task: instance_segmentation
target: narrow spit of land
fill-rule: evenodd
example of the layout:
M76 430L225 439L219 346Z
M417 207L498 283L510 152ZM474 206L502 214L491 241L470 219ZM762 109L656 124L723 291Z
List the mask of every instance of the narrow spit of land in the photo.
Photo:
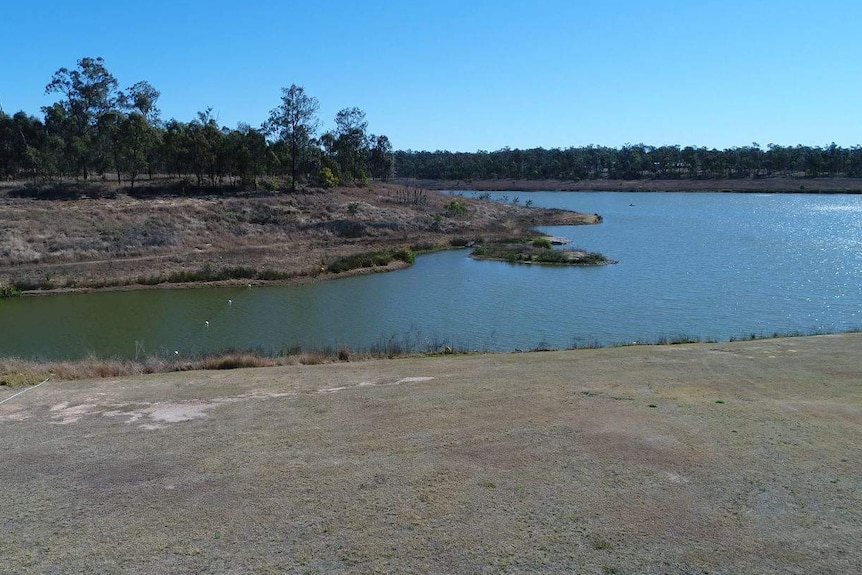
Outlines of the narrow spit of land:
M0 286L12 284L41 293L74 289L135 289L155 285L198 285L202 283L311 282L350 274L397 269L409 264L413 253L454 247L497 238L526 235L534 226L592 224L601 222L596 215L503 204L467 198L454 198L440 192L416 187L381 184L330 189L309 189L296 193L238 191L234 189L191 191L180 189L170 180L155 181L149 186L143 185L133 194L109 184L87 184L47 190L20 189L7 183L0 191Z
M387 572L460 573L862 573L862 449L862 364L857 360L862 334L736 342L520 354L460 356L164 375L76 382L51 381L0 405L0 482L3 492L0 552L5 570L17 573L84 572L354 573ZM0 402L18 391L0 391Z

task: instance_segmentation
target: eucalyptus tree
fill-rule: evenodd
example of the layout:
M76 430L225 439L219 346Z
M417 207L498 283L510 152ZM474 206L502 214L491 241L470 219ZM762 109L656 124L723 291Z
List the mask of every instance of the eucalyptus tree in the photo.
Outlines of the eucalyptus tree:
M292 84L290 88L282 88L281 105L271 110L269 118L263 127L264 131L286 145L288 149L292 192L296 192L297 174L308 151L312 145L319 126L319 121L317 115L319 108L319 102L315 97L308 95L303 87Z
M349 176L354 183L365 176L365 167L369 150L369 139L367 135L368 122L364 111L356 107L342 109L335 117L336 127L333 137L336 157L343 179Z
M139 81L124 92L119 97L122 107L130 111L134 111L138 113L152 126L156 126L160 124L160 110L156 105L161 93L147 81Z
M258 178L265 173L267 164L267 143L263 132L253 128L249 124L240 123L237 129L228 134L228 147L233 158L233 173L239 177L243 185L252 184L256 191L258 187Z
M374 146L371 151L369 164L372 177L385 181L392 175L394 168L393 148L388 137L384 135L381 135L373 138Z
M215 188L217 177L222 174L221 169L222 150L225 136L212 115L212 108L207 108L206 110L197 114L197 119L188 124L189 146L189 154L192 166L197 179L197 186L201 186L205 175L209 178L211 186Z
M45 94L56 93L62 96L62 100L43 110L47 115L50 109L59 106L65 114L64 130L63 137L73 144L66 150L73 156L69 159L84 179L88 179L88 171L92 161L93 143L100 118L117 107L119 101L118 82L106 67L102 58L86 58L78 60L76 69L59 68L45 89Z
M121 168L129 180L132 190L139 174L146 171L152 176L152 167L151 162L159 141L158 132L150 123L145 116L138 112L132 112L121 118L119 125L116 157L118 162L118 172Z

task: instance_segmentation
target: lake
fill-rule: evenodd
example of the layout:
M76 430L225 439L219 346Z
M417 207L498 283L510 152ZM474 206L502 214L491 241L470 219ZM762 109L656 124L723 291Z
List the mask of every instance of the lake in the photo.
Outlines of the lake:
M234 348L275 352L297 344L309 348L345 345L357 350L391 341L421 349L443 345L490 351L644 342L685 337L724 341L753 334L843 331L862 327L862 195L506 192L492 195L497 201L518 201L603 215L605 223L595 226L541 228L546 233L571 239L573 246L602 253L619 264L587 268L530 266L471 260L466 249L421 256L412 269L292 287L217 288L90 293L0 300L0 355L48 359L166 353L188 355Z

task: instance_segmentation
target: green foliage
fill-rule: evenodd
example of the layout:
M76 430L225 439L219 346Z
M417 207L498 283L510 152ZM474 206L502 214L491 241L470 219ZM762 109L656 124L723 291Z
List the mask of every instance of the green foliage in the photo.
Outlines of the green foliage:
M327 189L338 186L341 183L339 179L333 172L329 167L322 167L319 177L320 183L321 186Z
M297 176L302 166L307 162L315 135L319 127L319 122L317 115L319 104L317 99L305 93L304 88L294 84L289 88L283 88L280 106L271 111L269 119L265 125L265 129L269 134L277 137L288 148L291 180L291 191L296 191Z
M532 241L532 245L537 248L548 249L548 250L552 249L552 245L550 240L546 238L537 238Z
M601 254L574 250L554 250L543 247L535 247L530 243L509 243L503 242L482 245L475 247L471 255L483 259L504 261L511 263L529 263L559 265L600 265L608 262L607 258Z
M466 203L461 200L456 198L447 203L444 207L446 216L454 218L460 218L467 215L468 211Z
M768 145L764 148L757 144L720 150L705 147L653 146L641 143L617 148L598 146L558 149L516 149L504 148L493 152L455 153L444 151L395 151L395 171L399 177L436 180L541 180L550 179L572 181L588 179L674 179L753 178L774 176L809 177L862 177L862 150L858 146L843 148L833 144L821 147Z
M21 290L16 287L16 286L4 283L0 283L0 299L6 298L17 297L21 295Z
M339 273L355 269L379 267L386 266L394 260L400 260L410 265L415 264L415 252L408 250L401 250L396 252L386 251L368 252L340 257L328 265L326 269L331 273Z

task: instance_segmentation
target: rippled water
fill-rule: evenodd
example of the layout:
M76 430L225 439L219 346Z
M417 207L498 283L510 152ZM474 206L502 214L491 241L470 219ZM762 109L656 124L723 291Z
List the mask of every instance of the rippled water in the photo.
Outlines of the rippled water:
M639 193L508 193L494 196L532 200L535 205L567 208L604 215L602 225L546 228L547 233L570 238L577 247L601 252L620 263L598 268L543 267L472 261L466 251L452 251L421 257L413 268L400 272L345 279L307 286L234 289L157 290L21 298L0 301L0 355L52 358L180 352L187 354L231 348L260 348L271 352L296 343L308 347L342 344L361 349L385 340L448 344L475 349L504 350L647 341L685 336L721 340L753 334L844 330L862 327L862 196Z

